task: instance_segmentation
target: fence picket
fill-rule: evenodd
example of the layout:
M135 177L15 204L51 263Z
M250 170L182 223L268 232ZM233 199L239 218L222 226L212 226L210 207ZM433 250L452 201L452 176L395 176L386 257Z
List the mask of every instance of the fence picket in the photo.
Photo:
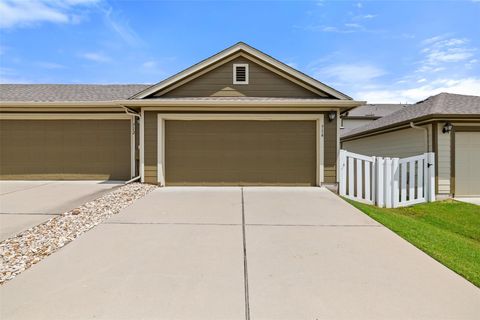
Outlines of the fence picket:
M361 199L363 199L362 184L363 184L362 177L362 171L363 161L360 159L356 159L356 196Z
M365 195L364 199L371 201L371 188L370 184L371 184L370 165L371 165L370 162L365 161L365 171L364 175L365 179L364 178L365 187L365 191L364 189Z
M406 187L407 183L407 163L402 163L401 166L401 197L400 201L403 202L405 202L407 197L407 191Z
M423 164L424 160L419 160L418 162L417 171L418 169L417 176L417 198L422 198L424 197L423 186Z
M348 184L349 184L347 196L354 197L354 160L352 156L348 157L348 180L349 178Z
M415 161L410 161L412 162L409 162L409 185L409 201L414 200L415 184Z

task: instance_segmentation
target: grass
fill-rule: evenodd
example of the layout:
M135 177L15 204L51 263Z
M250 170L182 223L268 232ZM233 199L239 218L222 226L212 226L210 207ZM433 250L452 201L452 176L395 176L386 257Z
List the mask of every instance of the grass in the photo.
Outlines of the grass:
M351 204L391 230L452 270L456 272L480 288L480 206L451 200L441 201L394 209L381 208L345 199Z

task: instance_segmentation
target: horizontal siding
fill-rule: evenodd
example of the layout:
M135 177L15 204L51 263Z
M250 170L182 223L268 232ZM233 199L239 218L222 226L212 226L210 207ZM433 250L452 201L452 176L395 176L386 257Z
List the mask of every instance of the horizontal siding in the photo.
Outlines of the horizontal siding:
M196 97L219 96L237 96L260 97L292 97L313 98L318 97L318 95L253 62L243 57L239 57L216 68L164 94L163 97ZM245 63L249 64L249 84L243 85L233 85L233 64L237 63Z
M410 128L402 130L372 136L344 142L342 144L342 148L348 151L370 156L397 157L407 157L425 153L427 150L427 143L424 130L415 129Z
M328 114L325 114L324 119L324 183L336 183L337 181L336 177L337 153L337 121L329 121Z
M144 178L146 183L156 184L158 183L157 174L157 125L158 127L157 118L157 112L145 112L144 123L145 128L144 135L145 144L144 149Z
M442 133L442 125L437 126L438 148L437 154L438 160L438 166L437 170L438 174L438 194L449 194L450 192L451 163L451 138L450 134L446 134Z

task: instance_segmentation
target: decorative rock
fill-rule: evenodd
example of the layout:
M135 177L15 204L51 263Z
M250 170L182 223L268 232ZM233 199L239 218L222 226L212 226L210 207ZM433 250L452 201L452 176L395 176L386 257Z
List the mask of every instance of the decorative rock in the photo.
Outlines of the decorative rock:
M118 213L123 209L156 188L156 186L137 183L132 183L118 188L95 200L86 203L79 207L64 213L36 226L22 232L10 238L0 242L0 284L12 279L19 274L34 264L38 263L44 258L75 239L80 235L106 220L112 215Z

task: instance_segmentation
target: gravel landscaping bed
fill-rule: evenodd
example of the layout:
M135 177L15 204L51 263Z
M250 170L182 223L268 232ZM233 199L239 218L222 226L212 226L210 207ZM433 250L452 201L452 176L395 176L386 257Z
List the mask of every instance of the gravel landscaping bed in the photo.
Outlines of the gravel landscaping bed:
M13 237L0 242L0 284L12 279L17 275L75 239L80 235L97 225L131 204L136 200L144 196L157 187L156 186L137 183L133 183L118 188L106 194L95 200L88 202L81 206L53 218L41 224L24 231Z

